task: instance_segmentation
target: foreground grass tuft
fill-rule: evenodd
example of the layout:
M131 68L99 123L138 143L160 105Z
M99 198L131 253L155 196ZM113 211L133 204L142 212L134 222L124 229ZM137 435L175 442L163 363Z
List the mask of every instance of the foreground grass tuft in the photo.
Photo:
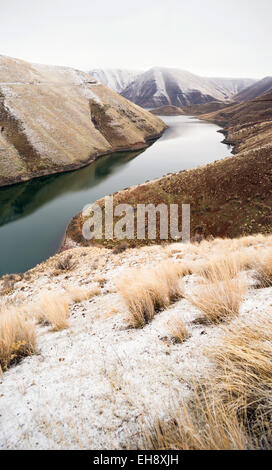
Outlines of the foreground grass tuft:
M142 449L212 450L250 450L255 449L272 450L272 443L272 311L243 319L236 319L230 324L222 327L222 333L217 344L207 348L205 353L212 362L213 367L212 374L203 376L198 382L192 384L192 393L191 398L187 403L183 400L175 402L167 412L167 418L154 419L150 417L140 430L140 441L136 444Z
M188 339L190 335L186 326L180 315L175 314L168 321L166 325L168 331L170 335L172 340L176 343L181 343Z
M54 330L56 331L70 327L69 326L69 297L59 292L43 292L39 297L36 303L33 308L37 320L41 323L52 325Z
M77 303L81 302L85 300L89 300L95 296L99 295L101 292L100 288L96 285L88 289L87 288L77 287L67 287L66 290L68 295L73 303Z
M254 268L255 268L255 272L254 277L257 282L255 287L260 288L272 287L272 250L270 250L263 253L261 253L256 260Z
M21 314L19 310L11 308L1 312L0 317L0 370L5 370L12 365L20 361L24 357L34 354L36 350L36 331L33 323L25 318L25 316Z
M156 313L161 310L166 308L171 303L184 296L183 287L179 278L183 276L183 270L181 265L167 261L159 265L155 268L147 268L139 270L132 270L125 276L116 283L119 292L123 298L129 310L128 322L129 326L136 328L140 328L151 321Z

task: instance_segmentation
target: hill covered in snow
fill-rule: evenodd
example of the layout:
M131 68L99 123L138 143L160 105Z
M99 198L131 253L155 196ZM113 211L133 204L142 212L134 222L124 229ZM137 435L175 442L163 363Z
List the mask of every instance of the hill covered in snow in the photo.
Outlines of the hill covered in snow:
M158 67L154 67L144 72L115 69L107 70L97 69L90 72L96 79L124 96L131 101L143 107L148 108L170 105L181 106L204 103L216 100L223 101L230 99L245 88L255 83L254 79L234 78L212 78L202 77L186 71L175 68Z

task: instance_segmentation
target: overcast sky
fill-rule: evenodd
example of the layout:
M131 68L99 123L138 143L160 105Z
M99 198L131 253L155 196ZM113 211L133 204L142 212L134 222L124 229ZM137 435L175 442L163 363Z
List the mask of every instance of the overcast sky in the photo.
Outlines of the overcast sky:
M272 74L272 0L266 0L83 0L0 0L0 54L21 58L33 62L71 66L86 70L94 68L111 68L147 69L153 66L164 66L180 68L205 76L262 77Z

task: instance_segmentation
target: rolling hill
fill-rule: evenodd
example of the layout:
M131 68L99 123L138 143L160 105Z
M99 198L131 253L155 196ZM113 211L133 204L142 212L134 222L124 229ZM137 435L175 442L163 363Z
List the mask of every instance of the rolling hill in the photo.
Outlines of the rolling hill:
M147 140L158 137L165 128L164 123L157 117L133 104L100 83L87 73L70 68L32 64L24 61L0 55L0 186L17 183L41 176L71 170L86 165L101 155L123 150L135 150L147 146Z
M266 77L261 80L255 83L244 89L237 94L233 96L233 100L238 102L247 101L260 96L265 93L271 90L272 88L272 77Z

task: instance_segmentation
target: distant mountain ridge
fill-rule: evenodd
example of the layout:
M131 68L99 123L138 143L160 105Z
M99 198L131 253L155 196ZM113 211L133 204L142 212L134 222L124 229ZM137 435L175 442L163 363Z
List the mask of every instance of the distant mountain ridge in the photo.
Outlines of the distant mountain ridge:
M244 89L254 84L257 80L244 78L214 78L202 77L180 69L161 67L154 67L142 73L136 71L118 70L105 71L97 69L89 72L98 80L113 89L129 100L145 108L155 108L161 106L173 105L178 107L204 103L212 101L225 101L230 99L236 94L240 92Z
M260 80L236 94L233 98L234 100L240 102L250 100L258 97L267 92L271 91L272 89L272 76L268 76Z
M101 83L107 86L118 93L121 93L136 77L142 73L142 71L122 69L95 69L88 71L92 76Z

